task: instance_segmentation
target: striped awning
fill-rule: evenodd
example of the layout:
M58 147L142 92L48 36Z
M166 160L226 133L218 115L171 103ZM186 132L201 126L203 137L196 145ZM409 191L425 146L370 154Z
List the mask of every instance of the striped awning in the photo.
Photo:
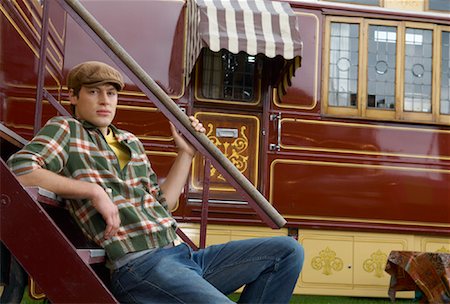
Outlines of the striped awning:
M292 61L289 65L294 66L294 60L299 63L302 52L302 46L296 16L288 3L284 2L260 0L189 0L188 32L188 57L186 61L187 75L191 72L202 48L206 47L215 52L225 49L236 54L242 51L250 55L263 54L269 58L280 56L287 61Z

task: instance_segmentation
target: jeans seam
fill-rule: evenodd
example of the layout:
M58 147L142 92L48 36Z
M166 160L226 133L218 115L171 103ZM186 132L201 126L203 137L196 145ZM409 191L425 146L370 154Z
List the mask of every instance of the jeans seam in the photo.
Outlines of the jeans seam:
M263 289L263 291L260 295L257 302L261 302L260 301L263 297L264 299L265 293L267 290L267 285L268 287L273 277L273 273L277 271L278 271L280 259L279 258L275 258L274 268L272 272L271 270L269 277L266 281L265 285Z
M277 262L278 258L275 258L271 256L264 256L256 258L242 260L238 262L234 263L226 264L227 265L222 265L213 269L212 269L209 267L203 272L205 275L208 274L221 270L238 265L240 265L250 263L257 261L273 261Z

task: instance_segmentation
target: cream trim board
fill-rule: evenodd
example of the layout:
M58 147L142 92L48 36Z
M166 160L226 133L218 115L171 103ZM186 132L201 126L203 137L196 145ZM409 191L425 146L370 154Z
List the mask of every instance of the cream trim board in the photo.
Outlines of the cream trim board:
M305 220L327 221L340 222L348 222L369 223L380 224L403 225L420 226L427 227L446 228L450 228L450 224L444 223L440 223L420 222L414 221L384 220L380 220L356 218L329 217L321 216L301 216L297 215L283 214L283 217L294 219Z

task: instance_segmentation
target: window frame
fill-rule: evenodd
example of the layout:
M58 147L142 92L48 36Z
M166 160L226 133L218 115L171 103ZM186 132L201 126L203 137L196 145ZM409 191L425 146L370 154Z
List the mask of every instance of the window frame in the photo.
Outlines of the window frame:
M436 83L439 84L435 90L432 90L435 92L437 105L436 107L438 107L436 115L438 122L445 124L450 125L450 114L440 114L441 90L441 72L442 50L442 32L450 32L450 26L439 26L435 37L436 45L440 46L435 50L435 54L437 54L437 59L438 71L436 77Z
M325 113L334 115L345 116L361 116L360 110L361 88L362 69L360 69L363 59L360 53L362 46L362 42L361 35L363 34L361 24L364 18L339 17L331 16L326 19L325 36L324 47L323 74L322 95L324 100L323 105ZM338 22L346 23L359 24L359 38L358 49L359 53L358 64L358 81L357 88L358 92L357 97L357 107L355 108L348 107L328 106L329 78L330 51L331 37L331 23Z
M450 26L445 26L420 22L398 21L364 18L363 17L355 18L336 16L327 16L325 24L324 47L323 57L322 82L322 113L327 115L343 117L348 117L366 119L400 121L426 123L450 124L450 115L444 114L440 114L441 68L441 57L442 47L441 43L442 31L450 31ZM331 35L331 22L354 24L359 24L358 76L357 93L357 108L337 106L329 106L328 102L329 84L330 53ZM395 106L393 110L372 108L368 108L368 98L367 94L368 90L367 82L368 78L368 70L367 66L368 60L368 30L370 25L374 25L393 26L397 28L396 62L395 85ZM431 113L417 112L404 112L404 103L405 75L404 71L405 65L405 34L407 28L432 30L432 55L431 105L432 109Z

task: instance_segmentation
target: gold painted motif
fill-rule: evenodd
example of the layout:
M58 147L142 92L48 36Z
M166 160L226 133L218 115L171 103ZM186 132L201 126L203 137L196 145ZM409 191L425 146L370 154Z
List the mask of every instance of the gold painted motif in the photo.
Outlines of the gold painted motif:
M384 275L384 270L386 266L387 259L387 255L380 250L380 249L375 252L371 254L370 258L365 260L363 264L363 269L367 272L375 272L375 276L381 279Z
M319 252L319 255L313 258L311 264L312 268L316 270L320 270L323 269L322 273L326 275L330 275L332 274L332 270L337 271L341 271L343 268L343 261L340 257L336 257L336 252L327 247L327 248Z
M450 254L450 250L443 246L441 246L443 247L435 251L438 253L446 253Z
M246 129L246 126L240 126L240 136L230 143L226 141L222 142L215 134L215 129L212 123L209 123L207 127L208 129L206 136L215 144L230 161L242 174L247 170L248 166L248 156L243 155L246 150L247 150L249 145L248 138L245 133ZM218 172L216 168L212 167L211 166L210 177L216 176L219 180L225 181L225 178Z

